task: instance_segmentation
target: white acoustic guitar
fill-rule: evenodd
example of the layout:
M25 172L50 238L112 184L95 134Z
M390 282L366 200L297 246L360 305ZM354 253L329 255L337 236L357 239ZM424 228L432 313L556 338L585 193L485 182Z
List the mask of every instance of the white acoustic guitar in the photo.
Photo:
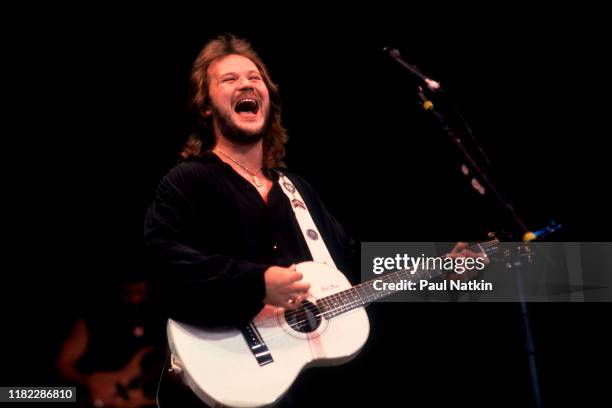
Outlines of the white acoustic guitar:
M218 406L237 407L259 407L273 404L281 399L303 368L318 365L336 365L344 363L355 357L367 340L369 333L369 321L363 306L395 292L375 290L371 281L352 287L343 273L327 265L313 262L305 262L297 265L297 270L303 274L304 281L311 283L311 297L295 310L286 310L268 305L243 329L224 328L216 330L204 329L172 320L168 321L168 337L176 371L199 398L212 407ZM412 274L408 271L400 271L381 276L383 282L398 282L402 280L430 279L442 275L441 271L422 270ZM496 253L498 240L494 240L470 248L476 252Z

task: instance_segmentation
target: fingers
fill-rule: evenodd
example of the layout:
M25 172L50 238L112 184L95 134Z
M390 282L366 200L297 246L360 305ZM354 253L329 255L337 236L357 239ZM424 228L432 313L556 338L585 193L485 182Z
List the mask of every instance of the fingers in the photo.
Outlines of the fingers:
M308 292L311 287L310 283L306 282L296 282L289 286L289 290L292 292L304 292L304 293Z
M299 272L293 272L289 277L289 282L291 283L299 281L303 279L303 274Z
M446 255L446 257L453 258L482 258L486 260L485 262L487 263L489 262L488 258L486 254L482 252L475 252L469 249L470 247L468 243L464 242L458 242L452 250L451 252Z
M296 295L287 299L286 301L290 308L291 307L299 307L302 303L307 298L301 295Z
M304 277L303 273L297 271L295 264L288 267L273 266L264 272L264 277L266 288L266 296L264 299L264 303L280 307L291 309L295 308L310 296L309 290L312 286L308 283L303 281Z
M461 252L465 251L469 248L469 244L465 242L458 242L453 249L452 252Z
M297 307L305 300L310 296L310 292L304 291L299 292L297 291L292 291L286 300L287 304L286 308L290 308L292 309Z
M310 283L302 281L303 277L303 273L295 272L290 278L289 284L287 289L289 290L294 297L298 295L306 298L309 290L311 287Z
M303 300L306 300L310 295L309 289L311 288L310 283L298 281L288 287L290 292L287 301L287 306L284 308L290 309L294 309L300 306Z
M303 300L307 298L306 294L294 294L286 301L287 305L284 307L287 309L294 309L300 306Z

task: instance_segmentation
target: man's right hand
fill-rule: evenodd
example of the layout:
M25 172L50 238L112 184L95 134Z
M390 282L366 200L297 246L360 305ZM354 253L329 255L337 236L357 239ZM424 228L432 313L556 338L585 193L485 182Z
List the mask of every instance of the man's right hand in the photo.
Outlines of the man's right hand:
M264 272L264 276L266 291L266 296L264 299L264 303L275 306L282 307L286 309L295 309L302 301L308 297L308 292L310 288L310 284L302 281L303 277L302 273L296 271L295 264L288 268L273 266L269 268Z

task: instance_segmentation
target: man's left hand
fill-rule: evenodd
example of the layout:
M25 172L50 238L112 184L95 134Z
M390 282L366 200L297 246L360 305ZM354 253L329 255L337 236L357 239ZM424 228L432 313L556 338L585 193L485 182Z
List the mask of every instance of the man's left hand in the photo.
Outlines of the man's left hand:
M462 242L458 242L454 247L450 253L445 256L448 258L472 258L474 259L479 258L483 259L484 264L487 265L490 263L490 260L485 253L481 252L475 252L471 250L468 243ZM445 275L445 279L458 280L465 282L470 280L476 277L479 271L480 270L473 268L475 269L467 269L462 273L450 272Z

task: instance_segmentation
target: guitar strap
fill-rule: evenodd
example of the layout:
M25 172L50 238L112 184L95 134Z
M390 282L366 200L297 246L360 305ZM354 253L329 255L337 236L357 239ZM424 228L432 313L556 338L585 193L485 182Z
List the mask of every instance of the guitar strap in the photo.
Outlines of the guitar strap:
M299 225L314 261L320 263L324 263L335 268L335 264L312 218L305 202L297 189L287 176L281 172L277 171L279 175L279 183L283 191L289 199ZM183 369L182 364L172 352L170 355L170 367L169 371L180 376Z
M320 263L324 263L335 268L335 264L312 218L305 202L302 198L298 190L288 177L284 173L277 171L279 175L279 183L283 191L288 197L303 235L314 261Z

